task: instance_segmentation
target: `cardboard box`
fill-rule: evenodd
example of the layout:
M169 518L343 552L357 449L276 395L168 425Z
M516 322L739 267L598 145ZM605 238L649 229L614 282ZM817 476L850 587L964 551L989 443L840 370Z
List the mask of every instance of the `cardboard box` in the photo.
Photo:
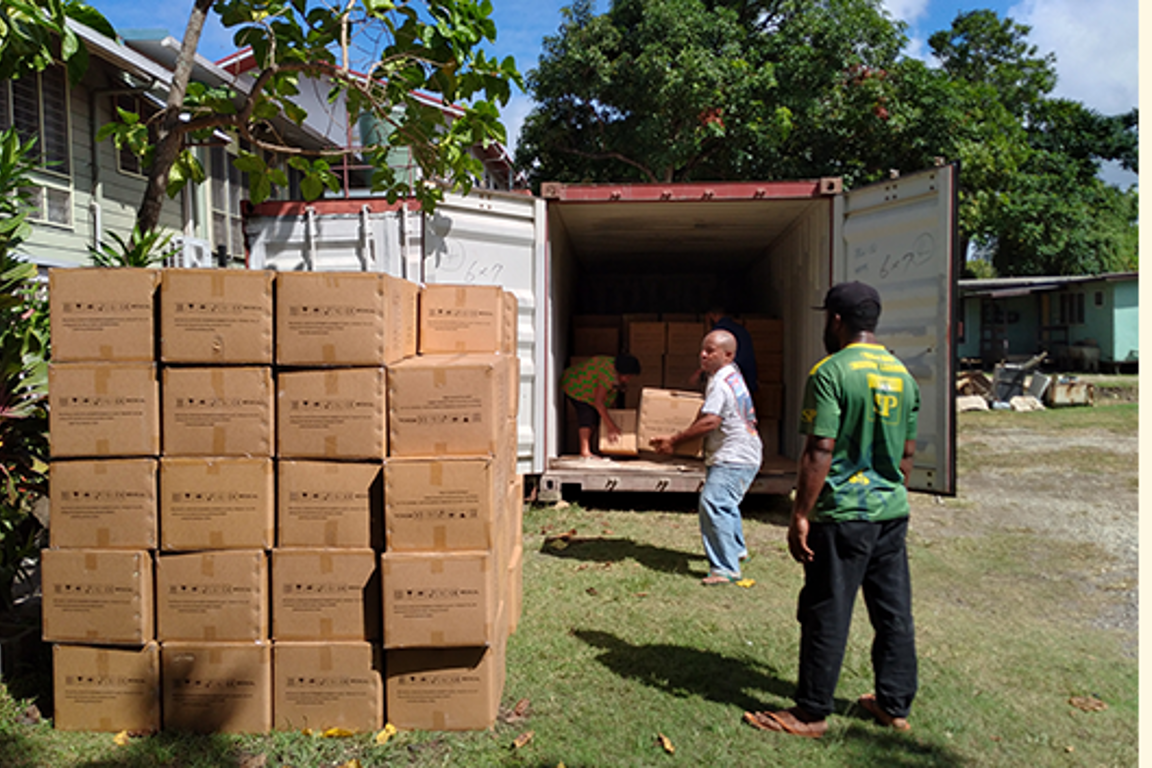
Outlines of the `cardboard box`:
M160 660L159 645L150 640L140 649L122 649L77 645L54 645L53 652L54 727L58 730L82 731L154 733L161 727L160 694Z
M153 602L153 562L150 552L131 550L65 549L47 549L41 551L42 609L43 640L49 642L140 646L154 638L155 618Z
M165 456L244 456L271 457L274 449L274 392L270 367L201 367L197 368L165 368L163 372L163 451Z
M493 555L486 551L428 553L388 552L382 556L382 571L384 622L384 647L389 648L432 647L452 647L487 644L494 641L499 597Z
M757 351L757 376L760 387L773 383L780 384L783 380L783 352L769 353L762 353Z
M161 645L163 724L165 730L204 733L268 733L272 726L272 651L270 644L261 642L239 643L208 643L166 642Z
M666 328L667 324L662 321L643 321L637 320L627 324L628 351L637 356L644 355L663 355L667 351Z
M275 549L272 553L272 586L273 640L332 640L357 641L378 640L380 636L380 591L376 552L369 549Z
M667 344L666 353L670 355L686 355L698 357L702 341L706 334L707 329L704 323L697 321L682 322L670 320L667 324Z
M158 270L135 268L54 268L49 270L49 304L53 362L101 361L114 362L152 362L155 357L155 293L161 274Z
M163 269L160 292L160 360L170 363L271 365L273 361L273 288L274 272L242 269Z
M633 376L626 386L623 398L617 398L616 406L634 410L639 408L641 391L646 387L659 388L663 385L663 356L659 354L642 354L636 355L641 367L640 374Z
M572 355L577 356L615 355L620 349L620 333L618 328L612 327L573 327L573 347L571 351Z
M753 396L754 407L759 420L771 419L776 420L780 418L783 412L783 385L779 383L761 383L757 391Z
M747 316L742 319L742 323L752 339L754 348L759 358L761 352L770 353L783 351L784 328L782 319L756 316Z
M599 431L599 453L609 456L634 456L638 455L637 436L637 411L625 409L608 409L608 415L622 431L620 438L615 442L610 442L607 436L607 431L602 425Z
M506 484L498 472L499 463L491 457L447 457L443 458L391 458L385 466L385 525L387 551L441 551L486 549L495 546L496 524L506 497Z
M476 647L441 649L386 650L386 708L388 720L398 728L440 731L479 730L490 728L495 722L503 689L505 650L503 642L493 647Z
M50 467L50 539L52 548L153 549L157 547L157 463L155 459L108 459L53 461Z
M686 390L696 391L700 385L694 387L690 380L700 369L699 352L692 354L666 355L664 359L663 382L663 388L667 389Z
M137 457L158 455L160 451L160 402L155 365L146 363L53 363L49 365L50 450L53 457Z
M504 325L501 336L501 346L500 350L501 354L516 355L518 350L519 328L519 303L515 293L505 290L502 295L502 317Z
M278 468L277 546L282 547L383 548L384 489L382 465L377 463L328 462L279 460Z
M446 354L507 352L515 350L515 305L508 304L502 287L487 285L464 285L434 284L425 286L420 297L420 323L419 342L420 354Z
M384 368L333 368L335 369L281 372L278 377L278 455L282 458L314 458L368 460L382 460L387 456L386 403L386 377Z
M779 455L779 440L780 422L775 419L762 419L758 421L758 432L762 442L763 450L762 454L763 458L762 465L766 463L769 459Z
M496 455L503 445L502 438L508 422L509 389L512 372L509 357L494 354L432 355L408 359L388 368L388 400L389 456Z
M192 458L164 457L160 463L161 494L160 511L161 549L168 551L243 549L264 549L273 547L275 514L274 464L269 458Z
M216 642L265 640L268 636L269 609L267 556L263 550L229 550L179 554L160 554L156 563L156 581L157 639L164 641L203 641Z
M516 631L523 612L523 557L524 551L522 541L514 547L508 567L508 590L505 596L505 604L508 611L508 630L510 634Z
M276 276L276 363L286 366L379 366L393 363L415 353L417 285L380 273L346 272L283 272Z
M277 730L296 731L308 728L317 733L333 728L373 732L383 727L384 688L381 672L383 662L377 646L364 642L276 642L273 647L274 695L274 726Z
M656 436L666 436L683 430L695 421L703 404L703 397L700 393L645 388L642 393L638 425L638 440L640 449L646 451L650 450L650 440ZM694 439L678 444L674 450L675 455L686 456L700 456L703 444L703 435Z

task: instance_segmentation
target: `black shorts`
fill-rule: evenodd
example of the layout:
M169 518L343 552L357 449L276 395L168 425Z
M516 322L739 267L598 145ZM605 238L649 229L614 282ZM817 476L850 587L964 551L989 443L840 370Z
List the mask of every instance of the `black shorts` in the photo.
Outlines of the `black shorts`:
M575 406L577 417L577 423L580 428L595 428L599 425L600 419L599 413L594 406L586 402L577 400L566 394L565 397Z

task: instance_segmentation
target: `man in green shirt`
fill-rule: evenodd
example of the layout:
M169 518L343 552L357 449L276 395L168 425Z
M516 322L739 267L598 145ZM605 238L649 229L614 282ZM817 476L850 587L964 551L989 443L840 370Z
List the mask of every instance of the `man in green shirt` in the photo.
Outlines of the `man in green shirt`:
M875 331L881 308L879 294L870 285L856 282L833 285L820 308L826 312L824 343L829 354L810 371L799 424L806 441L799 462L796 492L788 535L789 553L804 566L805 582L800 593L797 616L802 628L796 706L779 711L745 712L745 721L760 729L818 738L825 733L847 641L856 592L861 588L875 634L871 652L876 692L863 694L856 702L884 725L899 730L910 729L907 719L918 684L910 583L905 542L909 512L906 485L912 466L920 399L918 386L901 362L876 342Z

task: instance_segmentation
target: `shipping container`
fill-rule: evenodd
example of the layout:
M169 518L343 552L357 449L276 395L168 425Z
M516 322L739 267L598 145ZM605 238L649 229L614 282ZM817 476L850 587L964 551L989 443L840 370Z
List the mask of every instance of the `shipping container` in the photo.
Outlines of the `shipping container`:
M795 460L803 443L798 432L800 402L807 373L823 356L823 313L814 310L832 283L858 279L876 286L884 302L877 338L904 361L923 391L912 488L943 494L955 494L954 325L958 263L955 222L957 166L945 165L847 192L835 178L806 181L621 185L544 185L541 196L476 190L467 196L450 195L427 217L413 206L369 199L255 205L246 222L251 269L380 271L425 284L492 284L513 292L518 302L518 352L521 362L518 446L519 472L536 476L541 497L556 499L568 485L587 490L696 491L702 483L703 469L676 463L631 471L636 465L620 460L594 467L563 459L565 406L558 380L571 355L572 317L579 315L691 316L703 312L720 297L728 309L782 320L782 413L780 417L779 456L767 463L751 492L786 493L795 485Z

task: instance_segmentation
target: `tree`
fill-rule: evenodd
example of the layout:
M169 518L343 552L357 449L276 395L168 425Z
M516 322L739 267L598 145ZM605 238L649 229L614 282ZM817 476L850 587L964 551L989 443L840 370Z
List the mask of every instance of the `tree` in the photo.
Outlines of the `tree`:
M173 196L190 180L203 180L205 172L186 143L206 140L221 129L259 149L289 157L289 164L304 174L301 190L309 200L340 184L330 169L332 159L352 152L347 147L311 151L286 143L273 129L271 120L282 113L300 125L309 116L294 100L301 77L321 78L330 84L329 103L345 100L351 122L367 114L393 127L381 143L358 150L373 167L372 190L393 199L410 195L431 209L443 192L434 182L411 188L387 166L387 152L395 146L408 146L425 179L445 182L466 190L483 167L469 152L472 146L505 139L497 105L507 103L511 84L521 82L513 60L488 58L480 46L496 39L490 0L425 0L420 10L404 0L351 0L340 6L310 6L303 0L194 0L175 68L166 108L147 122L134 113L121 112L121 121L106 127L100 135L113 136L119 145L142 148L150 170L136 225L143 234L156 228L165 193ZM193 62L203 25L210 10L219 13L224 26L233 30L237 46L251 46L258 65L252 90L244 95L229 88L211 89L190 81ZM270 167L259 153L244 150L236 162L251 177L251 199L256 203L267 197L273 185L287 185L284 168ZM370 39L377 47L363 74L353 69L354 47ZM418 91L454 106L453 114L428 104Z
M1098 178L1102 160L1116 160L1129 170L1137 170L1137 111L1114 117L1100 116L1076 102L1049 97L1056 83L1053 55L1041 55L1025 41L1030 29L986 10L957 15L950 30L936 33L929 40L951 92L953 109L939 115L949 130L941 149L962 162L960 226L966 241L970 236L992 255L992 263L1002 276L1041 274L1083 274L1135 268L1135 195L1109 187Z

